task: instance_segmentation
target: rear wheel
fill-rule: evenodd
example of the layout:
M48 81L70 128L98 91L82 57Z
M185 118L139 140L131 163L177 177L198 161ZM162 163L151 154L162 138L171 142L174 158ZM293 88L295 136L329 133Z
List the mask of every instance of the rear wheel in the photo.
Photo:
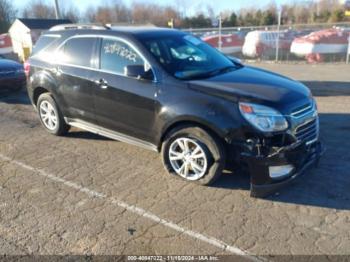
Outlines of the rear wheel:
M185 180L197 183L203 185L208 185L214 182L221 175L225 165L226 156L223 144L216 136L199 127L181 127L172 131L166 138L163 143L162 152L163 163L166 169L170 174L181 178Z
M42 124L49 133L60 136L66 134L69 129L69 127L65 122L63 117L55 101L51 95L50 93L44 93L39 96L37 104L38 113Z

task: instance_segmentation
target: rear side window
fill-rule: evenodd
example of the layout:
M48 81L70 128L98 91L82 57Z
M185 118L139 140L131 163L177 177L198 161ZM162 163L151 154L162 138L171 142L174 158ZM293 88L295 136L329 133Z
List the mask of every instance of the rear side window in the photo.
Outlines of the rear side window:
M103 39L101 49L101 69L115 73L124 74L124 68L129 65L143 65L145 64L142 58L136 53L134 49L125 43L121 41L108 39Z
M34 54L42 50L47 48L59 39L60 36L56 35L44 35L39 38L39 39L36 43L34 47L33 46L32 54Z
M80 38L73 38L67 41L62 48L59 53L60 53L60 62L65 63L72 65L75 65L89 67L91 66L91 59L94 49L94 47L96 39L94 38L89 38L81 37L83 38L78 37Z

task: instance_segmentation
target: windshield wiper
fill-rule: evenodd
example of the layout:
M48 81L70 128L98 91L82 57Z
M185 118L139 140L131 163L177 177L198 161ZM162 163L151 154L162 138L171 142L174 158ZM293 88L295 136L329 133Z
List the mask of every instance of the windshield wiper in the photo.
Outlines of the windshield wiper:
M203 79L215 76L216 75L222 74L234 69L235 70L239 68L239 67L231 65L229 66L228 66L220 68L205 72L197 74L190 75L186 77L182 77L183 80L188 80Z
M209 76L213 76L225 73L233 69L235 70L239 67L231 65L229 66L228 66L216 69L209 72L208 73Z

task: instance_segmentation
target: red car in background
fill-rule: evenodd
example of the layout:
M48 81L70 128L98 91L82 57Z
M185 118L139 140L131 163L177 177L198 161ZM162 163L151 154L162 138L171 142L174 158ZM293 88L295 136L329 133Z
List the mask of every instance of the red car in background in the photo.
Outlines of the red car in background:
M317 31L305 36L297 38L294 40L291 46L291 53L292 53L300 57L305 57L308 62L323 62L327 56L332 55L339 55L344 56L348 49L350 33L350 29L342 28L333 28L329 29Z
M240 34L232 33L234 34L225 34L221 36L221 43L222 41L221 49L222 53L227 54L233 54L241 52L244 41L244 37ZM220 38L218 34L214 34L216 35L211 35L202 37L202 40L214 47L219 49L219 44Z

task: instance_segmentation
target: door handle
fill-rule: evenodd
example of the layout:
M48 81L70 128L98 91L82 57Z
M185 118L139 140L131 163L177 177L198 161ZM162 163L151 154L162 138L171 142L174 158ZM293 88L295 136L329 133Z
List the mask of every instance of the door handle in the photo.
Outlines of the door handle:
M100 80L96 80L95 83L101 87L99 88L106 89L108 88L108 83L107 81L103 79L98 79Z

